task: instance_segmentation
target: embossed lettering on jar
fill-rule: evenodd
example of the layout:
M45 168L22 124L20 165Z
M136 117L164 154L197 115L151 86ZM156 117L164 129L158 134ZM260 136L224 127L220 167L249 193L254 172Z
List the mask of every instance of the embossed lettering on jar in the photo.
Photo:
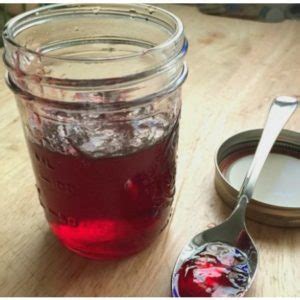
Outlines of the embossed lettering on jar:
M187 43L180 20L172 14L159 8L145 5L88 4L84 5L52 5L19 16L11 20L6 26L4 32L5 51L4 60L8 71L7 82L15 94L36 179L38 195L51 229L67 248L83 256L106 259L123 257L138 252L149 244L166 226L170 215L175 188L176 154L181 103L181 85L187 76L187 68L183 60L187 49Z

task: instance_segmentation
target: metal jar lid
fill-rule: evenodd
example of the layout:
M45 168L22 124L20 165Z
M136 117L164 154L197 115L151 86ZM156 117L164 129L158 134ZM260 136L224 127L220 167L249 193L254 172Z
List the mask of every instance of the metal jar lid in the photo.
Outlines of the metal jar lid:
M254 153L262 133L262 129L256 129L242 132L231 137L221 144L216 154L215 163L216 170L215 175L215 187L217 192L224 201L226 203L232 208L236 205L238 192L226 175L226 171L229 166L241 158ZM287 206L267 203L261 199L252 199L249 204L247 210L247 217L261 223L275 226L290 227L296 227L300 226L300 198L296 206L291 207ZM272 149L272 153L278 153L300 159L300 133L288 130L283 130ZM300 184L295 186L295 189L300 189Z

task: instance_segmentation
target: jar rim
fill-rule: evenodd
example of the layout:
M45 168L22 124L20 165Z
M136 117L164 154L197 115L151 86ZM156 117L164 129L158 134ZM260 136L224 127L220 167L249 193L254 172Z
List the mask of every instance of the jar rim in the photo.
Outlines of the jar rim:
M124 4L119 3L115 4L101 3L92 3L90 4L78 3L76 4L51 4L44 7L37 8L21 14L11 19L5 24L2 35L3 40L4 40L13 46L23 51L46 58L53 60L58 60L74 62L105 62L113 60L114 61L137 57L148 52L152 53L162 51L167 48L183 35L183 25L180 19L172 13L162 8L156 6L145 4ZM112 5L129 9L138 8L148 10L154 9L157 11L173 20L175 25L175 30L165 41L148 49L125 55L120 56L108 57L79 58L77 57L62 57L58 55L50 55L33 50L21 45L17 42L15 40L13 29L19 23L34 16L38 16L40 13L49 11L50 12L62 8L78 8L99 6L104 11L106 7L112 6ZM99 14L101 14L100 10Z

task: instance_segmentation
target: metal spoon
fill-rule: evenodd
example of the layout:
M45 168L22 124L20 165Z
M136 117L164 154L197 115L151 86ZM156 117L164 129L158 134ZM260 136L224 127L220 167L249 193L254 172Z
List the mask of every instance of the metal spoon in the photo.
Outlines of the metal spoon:
M279 134L290 117L296 109L298 104L297 99L293 97L283 96L276 98L273 102L270 109L261 138L258 145L251 165L246 175L238 196L238 202L230 217L221 224L200 233L195 236L183 249L179 256L174 268L172 278L172 295L178 297L178 284L176 275L182 264L190 258L205 244L215 242L220 242L228 244L239 249L247 255L250 268L250 280L245 292L248 290L252 283L257 268L258 256L258 252L246 228L245 221L245 216L247 204L251 200L257 180L265 162Z

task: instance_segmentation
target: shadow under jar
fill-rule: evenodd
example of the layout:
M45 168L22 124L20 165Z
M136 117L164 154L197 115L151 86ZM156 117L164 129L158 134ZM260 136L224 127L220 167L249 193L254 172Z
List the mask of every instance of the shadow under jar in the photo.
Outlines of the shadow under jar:
M144 5L96 4L76 5L50 5L18 16L7 23L3 35L5 47L4 59L7 69L7 83L15 94L34 170L39 198L52 231L67 248L83 256L99 259L113 259L130 255L143 249L164 229L170 216L175 185L176 162L176 152L178 136L178 127L181 105L180 87L187 75L187 68L184 62L187 45L182 24L176 16L160 8Z

